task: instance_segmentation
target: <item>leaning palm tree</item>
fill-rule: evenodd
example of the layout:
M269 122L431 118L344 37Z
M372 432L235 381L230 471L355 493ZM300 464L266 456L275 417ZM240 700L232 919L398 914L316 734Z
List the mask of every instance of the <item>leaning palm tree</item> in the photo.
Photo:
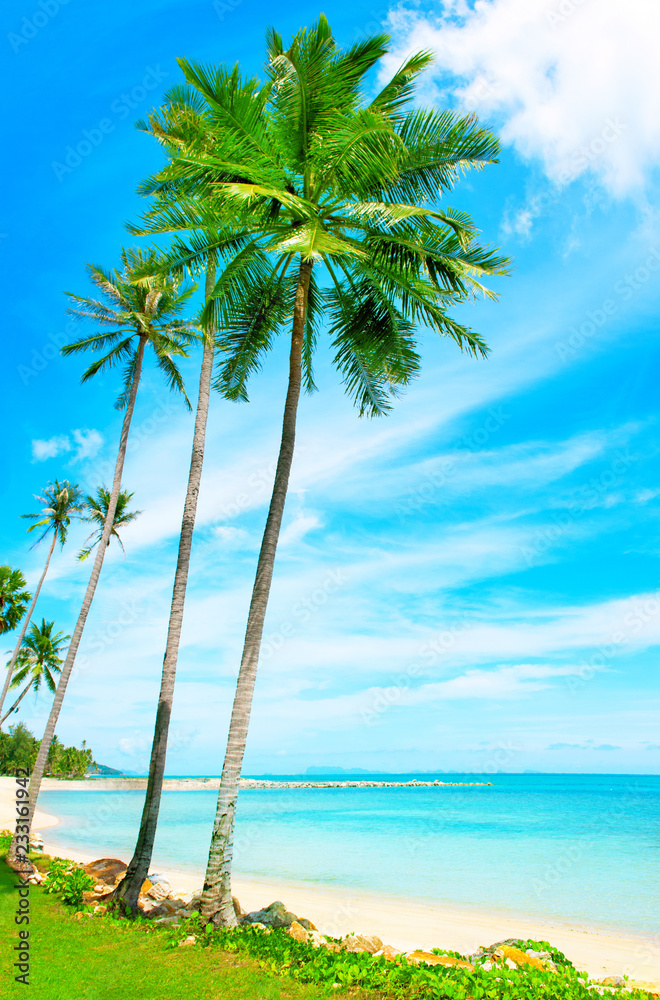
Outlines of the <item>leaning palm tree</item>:
M199 319L203 334L203 352L189 476L182 521L167 636L153 737L146 793L137 841L125 875L115 891L116 904L125 912L136 913L138 897L151 863L159 812L165 770L167 747L194 529L204 456L206 429L210 400L216 343L214 330L218 321L227 324L244 310L270 271L267 260L254 244L249 232L236 225L219 229L213 217L205 219L209 227L205 235L214 239L214 249L204 258L198 258L206 270L205 306ZM275 298L268 313L259 322L264 334L273 324L277 324L282 303ZM200 221L201 206L189 201L185 207L188 220ZM157 136L171 155L175 147L170 132L161 131ZM177 108L178 96L176 88L171 98L172 107ZM216 280L218 262L225 264ZM178 270L183 273L189 268L182 265Z
M14 570L9 566L0 566L0 635L15 629L21 620L31 599L31 595L26 589L26 582L21 570Z
M156 251L123 250L121 254L123 269L117 272L90 265L87 272L103 298L94 299L70 295L76 306L71 309L73 316L100 324L102 330L64 347L63 354L70 355L90 350L103 353L83 372L82 381L86 382L98 372L124 362L123 389L116 403L117 408L125 410L109 503L91 574L58 684L53 704L30 779L29 798L29 814L23 826L31 825L51 743L72 669L98 582L109 541L112 535L128 440L146 349L150 345L157 366L164 375L169 388L180 391L189 407L180 371L172 355L186 356L188 346L194 337L190 323L181 317L195 289L196 285L163 276ZM15 837L7 856L13 862L17 861Z
M36 588L15 647L9 662L2 692L0 696L0 714L10 685L14 666L21 650L25 634L47 573L55 545L59 541L61 549L65 544L71 520L80 516L82 509L82 494L77 485L64 481L55 480L47 485L40 496L35 497L42 506L40 513L20 515L35 522L28 529L28 533L38 529L43 530L35 545L52 533L52 538L44 568Z
M60 673L62 661L60 654L62 646L70 640L71 636L65 636L62 631L53 633L54 622L42 619L41 625L32 622L29 634L24 639L17 662L17 666L11 687L19 687L27 681L16 701L0 720L0 727L9 715L16 710L27 693L32 689L37 695L43 681L51 693L55 693L56 688L55 675Z
M390 393L411 380L420 369L414 329L419 323L451 338L473 357L487 354L484 339L448 316L447 308L485 290L478 279L483 275L507 273L508 261L476 243L476 227L465 213L423 204L450 190L463 170L496 161L498 141L471 116L409 108L415 76L430 63L428 54L413 55L374 100L366 102L360 89L364 76L386 52L387 36L370 38L344 53L338 50L324 17L312 29L299 32L286 51L277 33L268 33L269 79L265 87L234 72L178 61L194 94L188 119L181 126L180 150L167 167L144 187L167 200L179 186L186 194L193 192L217 218L252 226L274 267L260 299L265 309L275 282L287 296L292 319L288 382L279 455L252 596L223 769L201 905L202 915L216 923L236 923L230 891L235 811L266 609L294 451L297 410L302 385L313 387L311 359L322 313L328 317L335 363L362 414L377 415L388 411ZM245 398L247 380L273 341L251 323L256 307L251 306L221 338L225 355L216 384L229 398ZM214 248L200 225L186 241L180 235L168 256L172 267L187 265ZM172 231L191 227L175 205L161 209L158 224L168 215ZM205 102L206 135L200 139L195 124L200 98ZM225 93L233 88L234 100L228 105Z
M85 496L85 512L82 519L95 525L95 530L88 537L77 557L80 562L87 559L95 547L99 544L102 539L111 498L111 492L102 484L97 488L96 497L89 494ZM142 511L129 511L128 506L134 494L124 490L120 490L117 500L112 529L107 542L107 546L114 537L124 553L124 547L117 529L133 522L138 518Z

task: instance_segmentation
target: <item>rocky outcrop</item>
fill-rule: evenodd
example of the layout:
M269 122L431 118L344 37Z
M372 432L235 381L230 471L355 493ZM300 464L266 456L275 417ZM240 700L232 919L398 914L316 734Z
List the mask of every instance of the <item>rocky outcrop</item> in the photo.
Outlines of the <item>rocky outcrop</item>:
M373 954L383 949L383 942L379 937L375 936L353 935L348 935L342 939L341 944L350 953L365 952Z
M241 916L237 913L242 924L260 924L272 928L289 928L295 922L308 931L316 929L310 921L304 918L299 918L295 913L288 911L282 902L276 901L263 909L244 914L238 905ZM234 899L235 912L238 901Z
M84 872L94 878L97 883L101 883L110 886L115 886L123 877L127 869L127 865L118 859L104 858L91 862L84 866Z

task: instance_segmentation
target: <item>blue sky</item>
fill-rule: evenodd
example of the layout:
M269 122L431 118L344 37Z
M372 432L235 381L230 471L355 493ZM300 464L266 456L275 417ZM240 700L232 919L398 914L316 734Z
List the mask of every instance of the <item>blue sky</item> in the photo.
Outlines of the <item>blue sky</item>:
M659 481L657 397L660 242L657 96L660 73L653 44L660 16L653 1L521 0L401 4L376 10L335 0L324 8L341 45L383 28L393 36L384 76L411 50L430 47L438 56L420 99L475 111L503 137L502 165L466 177L447 202L472 212L487 240L516 259L513 275L493 283L501 299L463 307L459 315L485 336L493 351L487 362L463 358L451 343L423 336L424 373L384 420L360 421L345 397L323 343L318 354L319 392L302 403L298 449L271 598L245 771L295 773L311 765L407 770L660 772L658 645L660 641ZM55 347L72 337L63 290L86 294L85 261L114 266L129 238L123 226L145 208L134 188L161 161L153 142L132 127L179 77L175 56L240 64L259 73L273 8L255 1L87 4L46 0L15 5L4 15L5 129L12 137L0 231L7 280L3 397L5 404L2 559L37 579L46 550L32 549L19 514L37 508L32 496L56 476L92 488L109 478L119 431L112 374L80 387L81 361L60 358ZM88 739L101 763L143 771L150 745L192 430L191 418L148 368L137 408L124 481L144 514L123 535L127 553L109 555L58 728L66 742ZM249 406L213 400L169 755L169 773L219 773L252 579L277 448L285 381L285 343L281 343L253 385ZM89 569L74 558L87 532L79 525L56 557L37 612L71 632ZM276 15L275 25L285 36L319 14L306 2ZM21 716L37 734L44 726L48 703L24 700ZM188 384L194 393L199 357L184 363Z

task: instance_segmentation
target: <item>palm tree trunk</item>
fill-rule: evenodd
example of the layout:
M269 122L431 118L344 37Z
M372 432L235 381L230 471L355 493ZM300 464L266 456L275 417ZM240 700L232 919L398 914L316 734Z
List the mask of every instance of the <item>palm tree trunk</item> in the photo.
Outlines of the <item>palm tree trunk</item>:
M6 859L20 866L21 850L17 841L17 833L29 834L50 748L70 676L100 575L107 548L107 542L112 531L118 496L120 491L128 437L140 378L147 335L140 335L135 368L121 433L112 490L101 541L98 548L89 582L67 654L60 676L54 700L30 779L28 809L28 818L17 822L16 830Z
M50 547L45 565L27 613L25 620L10 661L7 667L7 673L2 692L0 696L0 714L8 691L15 663L17 658L42 586L48 570L51 558L57 539L57 531L54 531L53 539ZM0 727L4 721L4 717L0 722Z
M297 411L301 386L301 357L304 338L308 292L312 267L312 261L301 261L294 311L288 387L284 411L281 442L272 495L260 552L249 612L244 645L231 719L201 904L201 914L216 923L233 927L236 923L231 888L231 870L235 816L241 770L244 755L266 611L294 451Z
M0 727L6 719L18 706L25 695L31 687L31 681L23 690L17 699L11 707L0 720Z
M204 336L204 345L187 493L185 499L162 676L155 726L147 788L140 829L133 856L123 879L116 890L115 898L125 912L136 913L139 893L149 870L157 826L166 759L167 743L172 707L178 655L197 506L203 465L205 441L215 350L213 328L209 323ZM209 261L206 276L205 301L210 301L215 281L215 261Z

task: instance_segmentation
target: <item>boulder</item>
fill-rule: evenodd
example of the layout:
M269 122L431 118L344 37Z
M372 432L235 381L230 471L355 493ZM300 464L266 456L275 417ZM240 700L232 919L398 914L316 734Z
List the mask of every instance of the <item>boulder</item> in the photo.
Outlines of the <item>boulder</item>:
M418 950L407 955L408 962L415 964L423 963L434 966L439 965L446 967L458 967L462 968L473 969L473 966L467 961L446 955L437 955L431 952Z
M399 955L403 954L403 952L389 945L384 945L380 951L374 953L374 957L382 957L388 961L394 961Z
M605 978L598 981L599 985L613 987L622 987L627 985L626 981L623 977L619 976L611 976Z
M238 899L234 896L232 896L232 901L235 915L239 923L244 916L245 916L245 912L242 908Z
M178 943L178 947L181 947L193 945L196 943L197 939L194 935L190 935Z
M307 943L309 939L308 931L297 921L294 921L287 929L288 934L295 940L302 943Z
M276 928L283 927L290 927L293 922L297 920L297 916L293 913L287 910L284 903L277 901L262 910L250 912L242 917L242 923L260 923L268 927Z
M309 931L317 931L316 926L312 922L305 918L298 917L298 923L302 926Z
M546 967L543 961L539 958L529 954L516 947L506 944L502 944L498 950L501 953L505 960L509 960L514 963L514 967L532 967L544 971Z
M342 939L342 944L348 952L356 953L359 952L367 952L372 954L383 949L383 942L376 936L349 935Z
M327 943L324 936L317 930L308 931L308 942L315 947L325 946Z
M120 881L126 871L128 866L118 859L104 858L92 862L84 866L84 871L98 882L101 882L107 885L115 886L118 880Z
M154 900L159 901L166 899L170 894L171 886L166 882L158 882L152 885L147 879L142 887L141 891ZM145 889L145 885L149 887Z

